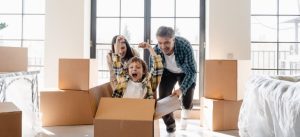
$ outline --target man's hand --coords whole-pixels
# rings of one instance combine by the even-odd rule
[[[143,43],[139,43],[138,46],[140,48],[147,49],[151,48],[151,45],[150,44],[146,42],[141,42]]]
[[[150,44],[149,41],[147,42],[138,43],[140,44],[138,46],[139,48],[148,49],[151,55],[151,56],[155,56],[156,54],[154,50]]]
[[[178,98],[181,97],[182,93],[182,91],[180,89],[176,89],[176,91],[175,89],[171,95],[172,96],[177,96]]]

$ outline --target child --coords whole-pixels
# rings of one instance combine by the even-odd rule
[[[154,62],[149,73],[147,70],[147,66],[145,62],[141,59],[137,57],[133,57],[128,61],[127,66],[127,71],[126,75],[115,72],[116,75],[117,73],[117,84],[112,96],[114,97],[123,98],[132,98],[149,99],[153,99],[153,92],[157,87],[160,81],[163,70],[163,66],[161,56],[156,54],[150,44],[144,42],[139,44],[140,49],[141,48],[148,49]],[[117,54],[113,54],[113,70],[118,70],[119,67],[121,67],[121,57]]]
[[[117,83],[116,76],[114,73],[114,72],[119,71],[125,71],[127,66],[128,65],[126,65],[130,58],[137,56],[139,57],[139,55],[138,51],[131,47],[125,37],[121,35],[117,35],[113,37],[111,45],[111,50],[107,55],[107,62],[109,67],[110,77],[110,83],[112,87],[112,89],[115,89]],[[112,65],[112,53],[118,54],[121,58],[121,67],[117,70],[113,70]]]

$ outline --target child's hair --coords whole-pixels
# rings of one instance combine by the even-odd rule
[[[144,62],[146,61],[144,61],[138,57],[134,56],[136,57],[132,57],[127,63],[127,69],[128,69],[130,64],[134,62],[136,62],[142,64],[144,74],[145,73],[146,74],[148,70],[147,67],[146,63]]]

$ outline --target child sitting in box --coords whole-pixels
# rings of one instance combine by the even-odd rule
[[[113,92],[112,96],[116,98],[132,98],[149,99],[153,99],[153,91],[155,91],[160,81],[163,70],[163,66],[161,56],[156,54],[150,44],[146,43],[147,42],[143,42],[139,44],[140,49],[141,48],[148,49],[154,62],[152,66],[151,65],[151,70],[149,73],[147,70],[147,66],[145,62],[141,59],[137,57],[132,57],[127,63],[127,71],[126,75],[122,74],[121,74],[117,71],[121,66],[121,57],[117,54],[113,54],[113,61],[112,66],[113,64],[113,70],[114,70],[117,77],[117,83],[116,88]]]

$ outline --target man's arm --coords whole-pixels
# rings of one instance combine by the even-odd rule
[[[196,78],[196,63],[194,57],[193,51],[191,45],[184,47],[185,50],[184,53],[185,54],[184,63],[182,66],[183,70],[185,74],[185,76],[181,84],[180,85],[180,89],[184,95],[190,87],[191,87],[194,82],[193,82]]]

